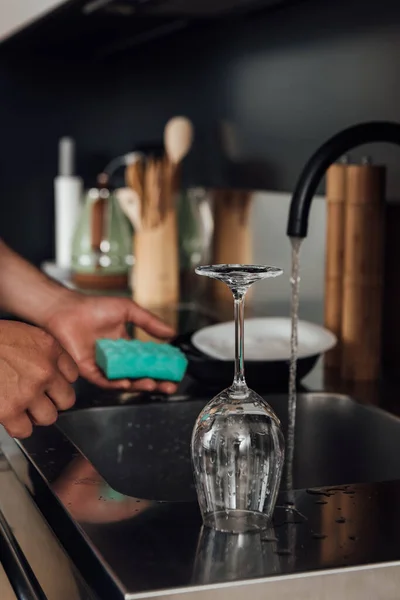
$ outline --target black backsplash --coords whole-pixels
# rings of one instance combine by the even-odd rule
[[[34,56],[26,50],[20,56],[12,46],[0,53],[0,68],[2,153],[0,161],[0,211],[1,235],[14,247],[35,263],[53,257],[53,181],[57,166],[57,142],[61,135],[73,135],[78,143],[78,168],[88,186],[109,158],[132,149],[140,141],[161,140],[164,123],[174,114],[185,114],[194,120],[196,131],[196,145],[185,166],[185,181],[191,184],[217,185],[226,184],[255,188],[291,190],[302,166],[310,154],[324,139],[342,128],[360,121],[376,119],[400,120],[400,6],[397,1],[383,0],[373,5],[360,0],[308,0],[272,12],[191,28],[150,44],[137,46],[104,62],[91,62],[83,55],[79,61],[67,63],[52,59],[50,47],[47,58]],[[389,166],[389,197],[400,197],[399,153],[394,148],[376,146],[353,153],[354,159],[367,151],[378,161],[385,161]],[[223,121],[233,124],[237,135],[237,159],[232,163],[224,159],[219,140],[219,124]]]

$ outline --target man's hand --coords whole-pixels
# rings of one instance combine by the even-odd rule
[[[178,389],[176,385],[170,382],[163,382],[157,383],[151,379],[110,381],[106,379],[95,363],[95,343],[97,339],[106,338],[111,339],[128,338],[126,324],[130,322],[139,327],[151,335],[160,339],[167,339],[173,336],[174,332],[156,317],[127,298],[99,297],[84,296],[79,294],[67,294],[64,301],[59,302],[43,325],[49,333],[54,336],[73,358],[78,366],[80,374],[93,383],[104,388],[138,391],[158,391],[169,394],[173,393]]]
[[[30,366],[44,360],[47,375],[41,374],[47,380],[50,376],[48,372],[61,372],[66,382],[68,378],[63,371],[64,365],[69,360],[67,353],[75,360],[82,376],[102,387],[129,390],[159,391],[170,394],[176,390],[176,385],[169,382],[156,383],[150,379],[134,382],[126,380],[114,382],[107,381],[95,364],[95,340],[101,338],[115,338],[126,337],[126,323],[131,322],[155,337],[166,339],[173,336],[174,332],[155,317],[128,299],[120,298],[84,296],[66,289],[50,279],[9,248],[0,239],[0,308],[36,325],[46,330],[51,335],[46,337],[44,333],[26,326],[13,324],[12,327],[24,327],[18,330],[18,341],[9,343],[3,350],[13,354],[13,359],[24,382],[28,382],[25,387],[29,388]],[[16,372],[4,359],[0,366],[0,422],[3,409],[3,398],[12,382],[18,388]],[[14,381],[7,383],[1,372],[8,369],[12,369],[8,375]],[[50,339],[52,335],[67,352],[62,352],[61,348]],[[26,433],[30,426],[27,416],[25,421]],[[41,348],[46,348],[45,355],[41,357]],[[34,380],[36,387],[38,375],[34,373]],[[4,325],[4,336],[7,329],[10,325]],[[26,358],[26,355],[32,356],[32,360]],[[49,394],[52,400],[59,400]],[[11,406],[8,400],[4,406]],[[56,417],[54,409],[51,414]],[[24,365],[21,372],[20,364]],[[57,361],[63,364],[57,366]]]
[[[58,411],[69,409],[75,403],[75,394],[71,384],[78,378],[78,370],[74,361],[52,336],[38,328],[17,322],[0,321],[0,422],[12,437],[21,438],[29,437],[32,432],[32,425],[52,425],[57,419]]]

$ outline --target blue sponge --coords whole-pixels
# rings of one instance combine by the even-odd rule
[[[136,340],[128,340],[120,339],[116,340],[102,339],[96,342],[96,363],[103,371],[108,379],[112,380],[129,378],[134,379],[148,378],[176,382],[180,382],[183,378],[188,362],[185,356],[179,349],[168,344],[160,344],[153,342],[143,342]]]

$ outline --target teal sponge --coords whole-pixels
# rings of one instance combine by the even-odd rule
[[[112,380],[125,378],[134,379],[148,378],[176,382],[180,382],[183,378],[188,362],[185,356],[179,349],[167,344],[161,344],[153,342],[143,342],[136,340],[127,340],[121,339],[115,340],[101,339],[96,342],[96,363],[103,371],[108,379]]]

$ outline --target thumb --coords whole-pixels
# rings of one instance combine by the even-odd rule
[[[139,327],[152,336],[162,339],[167,339],[173,337],[175,334],[175,330],[166,324],[156,316],[138,305],[134,302],[128,300],[128,319],[134,324]]]

